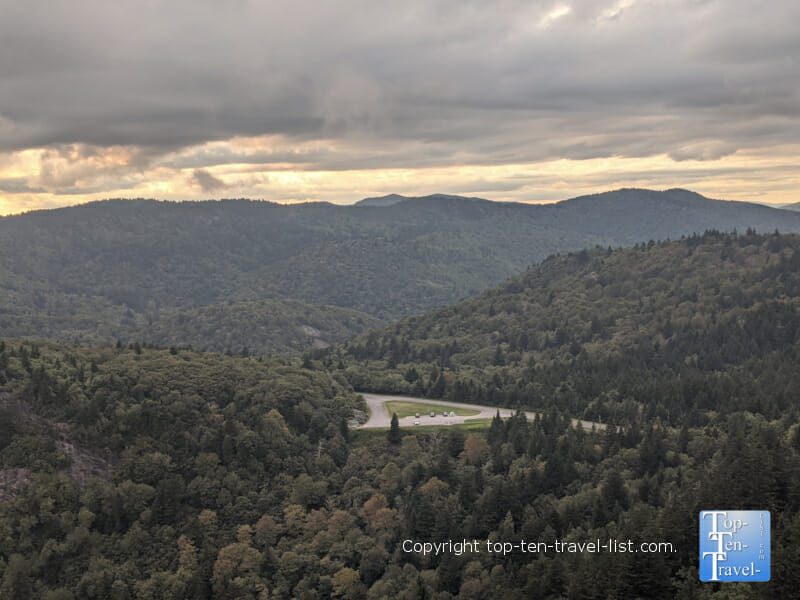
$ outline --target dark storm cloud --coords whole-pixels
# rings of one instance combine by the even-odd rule
[[[211,193],[225,189],[226,186],[224,182],[207,171],[199,169],[195,170],[190,182],[200,187],[203,192]]]
[[[13,194],[22,193],[40,193],[46,191],[41,188],[33,188],[28,185],[27,178],[22,177],[20,178],[10,178],[0,179],[0,192],[15,193]]]
[[[737,0],[701,2],[694,0],[520,2],[509,0],[491,3],[419,0],[390,4],[351,0],[332,2],[180,2],[86,1],[21,3],[5,0],[0,17],[0,151],[81,143],[93,147],[136,146],[143,164],[192,145],[239,136],[277,134],[290,140],[334,140],[341,152],[321,151],[303,157],[292,154],[247,155],[171,157],[166,164],[200,169],[220,163],[298,162],[312,168],[334,169],[528,161],[547,159],[668,154],[676,160],[717,158],[747,147],[796,142],[800,139],[800,3],[790,0],[762,3]]]

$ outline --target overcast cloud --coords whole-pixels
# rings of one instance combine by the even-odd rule
[[[352,202],[360,193],[411,189],[384,189],[392,171],[516,165],[520,193],[498,195],[505,199],[538,200],[547,182],[536,182],[538,193],[525,195],[538,164],[551,169],[553,161],[581,161],[573,167],[579,177],[583,161],[659,158],[673,175],[655,181],[671,188],[693,178],[680,179],[686,163],[722,161],[720,174],[738,165],[754,193],[759,188],[748,156],[756,156],[774,171],[784,165],[789,178],[800,147],[800,4],[796,0],[774,0],[768,3],[741,0],[565,0],[555,2],[500,0],[495,2],[408,0],[396,4],[361,0],[250,2],[244,0],[0,2],[0,211],[52,204],[56,195],[90,199],[107,191],[163,197],[232,192],[278,200],[304,198],[344,200],[344,196],[324,197],[326,189],[338,188],[330,179],[353,171],[388,170],[374,185],[350,190]],[[293,192],[272,175],[276,172],[327,173],[329,185],[313,187],[312,176]],[[447,189],[418,190],[474,193],[470,180],[451,181]],[[604,189],[620,182],[614,178],[595,184]]]

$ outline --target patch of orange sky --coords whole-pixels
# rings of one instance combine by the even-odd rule
[[[317,141],[293,145],[268,137],[237,138],[227,141],[209,143],[143,162],[137,147],[90,148],[78,146],[59,149],[32,149],[0,156],[0,215],[76,204],[108,198],[152,198],[171,200],[247,197],[285,203],[316,201],[349,204],[368,196],[390,194],[423,195],[437,192],[478,196],[493,200],[542,203],[625,187],[667,188],[684,187],[714,198],[771,203],[799,202],[800,176],[796,168],[800,152],[796,146],[739,151],[715,160],[674,160],[665,154],[646,157],[611,157],[580,160],[559,159],[508,164],[464,164],[333,170],[313,163],[310,157],[320,147],[333,154],[339,149],[333,141]],[[196,153],[225,153],[243,158],[257,153],[262,161],[274,150],[276,162],[245,162],[181,168],[169,166],[169,158],[182,157],[187,165]],[[197,167],[207,172],[226,187],[207,194],[193,176]],[[3,191],[3,182],[14,181],[16,187]],[[30,189],[18,190],[22,181]]]

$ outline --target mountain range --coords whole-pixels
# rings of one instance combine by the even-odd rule
[[[425,197],[389,196],[364,200],[350,207],[321,203],[284,205],[246,200],[171,203],[148,200],[112,200],[0,218],[0,336],[32,336],[84,342],[141,341],[197,344],[199,348],[296,352],[316,339],[332,343],[379,323],[445,306],[478,293],[551,255],[597,246],[614,247],[683,236],[709,229],[800,232],[800,215],[755,204],[712,200],[685,190],[657,191],[626,189],[544,205],[507,203],[439,194]],[[305,303],[292,328],[294,341],[253,335],[221,338],[220,329],[199,321],[230,309],[240,326],[233,330],[249,331],[246,325],[286,311],[270,302],[289,299]],[[313,323],[331,322],[331,306],[356,311],[330,334]],[[187,333],[187,322],[206,332],[200,336]],[[305,334],[319,329],[319,337]]]
[[[300,358],[226,355],[183,348],[157,349],[138,344],[97,347],[27,340],[0,340],[0,598],[363,598],[587,598],[718,599],[720,588],[698,582],[697,532],[699,514],[708,507],[743,506],[769,512],[771,529],[770,582],[736,589],[749,598],[791,598],[798,587],[796,538],[800,528],[800,425],[797,408],[800,380],[800,235],[708,232],[669,242],[650,241],[621,249],[597,247],[552,256],[470,299],[378,328],[349,309],[323,307],[334,321],[371,330],[341,345],[324,348],[323,327],[335,335],[337,322],[314,321],[314,307],[292,300],[221,302],[192,308],[108,306],[137,327],[164,343],[231,344],[260,339],[284,344],[282,324],[302,331],[316,347]],[[358,390],[387,391],[534,410],[535,418],[522,413],[458,427],[403,426],[386,431],[348,428],[348,419],[367,408]],[[536,557],[473,551],[436,557],[400,550],[401,540],[570,540],[629,540],[629,552],[538,552]],[[107,300],[74,295],[87,301],[80,323],[114,326],[90,304]],[[576,415],[603,425],[589,430],[570,425]],[[353,211],[382,211],[416,202],[403,200],[389,208],[354,206]],[[42,294],[45,307],[58,307],[59,296]],[[26,306],[30,320],[37,318],[37,306]]]

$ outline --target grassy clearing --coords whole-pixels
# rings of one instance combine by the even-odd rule
[[[429,415],[432,410],[439,414],[445,411],[450,412],[455,412],[456,416],[473,416],[479,414],[479,411],[471,409],[444,405],[428,404],[405,401],[389,401],[384,404],[389,415],[396,413],[399,418],[413,416],[418,413],[423,416]]]
[[[401,427],[401,433],[406,434],[423,434],[454,428],[473,431],[488,429],[491,423],[491,419],[477,419],[469,422],[449,425],[424,425],[409,427]]]

